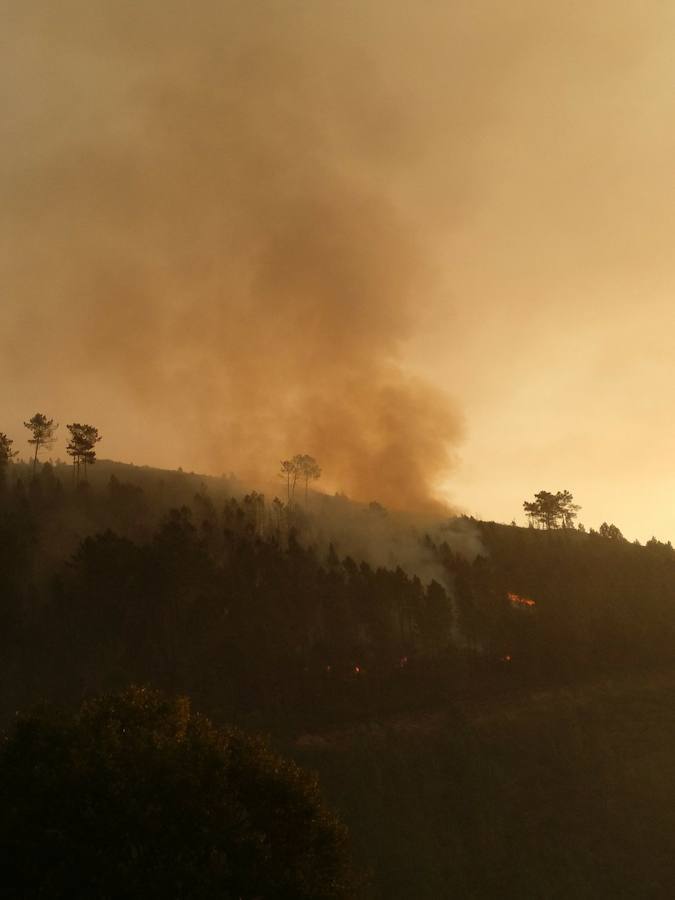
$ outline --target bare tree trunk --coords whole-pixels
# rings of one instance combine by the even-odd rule
[[[33,479],[35,479],[36,475],[36,470],[37,458],[39,446],[39,441],[36,439],[34,459],[33,460]]]

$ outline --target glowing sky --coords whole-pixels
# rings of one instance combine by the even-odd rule
[[[3,429],[24,449],[21,422],[39,408],[63,421],[94,421],[104,434],[103,456],[220,472],[318,446],[330,487],[391,498],[399,493],[415,504],[426,490],[400,488],[408,473],[441,472],[439,442],[447,440],[458,463],[442,479],[446,495],[470,512],[489,519],[522,521],[522,500],[541,489],[571,489],[587,526],[613,520],[629,537],[675,539],[674,327],[675,323],[675,4],[656,0],[397,2],[180,2],[4,1],[2,160],[3,297],[0,338]],[[439,391],[451,397],[444,412]]]
[[[478,515],[522,522],[521,498],[540,489],[570,488],[583,507],[580,519],[596,527],[604,518],[617,523],[630,537],[675,537],[675,431],[673,409],[675,373],[675,8],[669,3],[594,3],[586,4],[541,4],[540,18],[533,17],[533,40],[500,79],[500,99],[489,129],[475,144],[480,163],[480,185],[472,190],[470,215],[449,238],[448,300],[435,309],[420,340],[420,357],[429,360],[439,378],[446,372],[459,384],[468,419],[461,469],[449,488],[455,497]],[[453,350],[443,354],[450,334]]]

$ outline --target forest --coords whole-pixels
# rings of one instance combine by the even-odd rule
[[[1,588],[3,600],[1,717],[39,698],[73,703],[91,692],[146,681],[171,692],[187,692],[204,709],[230,721],[276,724],[374,714],[451,695],[516,685],[544,686],[668,664],[675,645],[675,551],[654,539],[644,547],[624,540],[615,525],[586,533],[574,528],[527,528],[470,520],[439,520],[425,532],[414,521],[397,519],[376,503],[363,506],[312,492],[309,502],[268,502],[260,492],[243,493],[234,481],[99,462],[87,482],[74,482],[71,468],[44,462],[33,476],[31,464],[14,462],[6,473],[0,503]],[[346,505],[351,513],[345,522],[376,531],[386,519],[420,550],[411,567],[374,565],[317,535],[316,519]],[[457,548],[457,528],[474,538]]]
[[[145,684],[171,697],[185,696],[215,723],[265,734],[279,752],[320,774],[324,791],[349,827],[358,864],[369,873],[365,897],[523,896],[523,855],[532,855],[528,878],[544,896],[662,896],[671,876],[661,861],[671,848],[659,825],[657,839],[629,814],[636,789],[617,762],[624,740],[631,741],[644,704],[627,723],[621,691],[643,692],[649,709],[670,708],[675,630],[675,551],[655,539],[644,546],[626,541],[616,526],[605,523],[596,531],[575,527],[571,494],[541,492],[530,503],[531,528],[458,518],[423,520],[309,489],[320,473],[315,460],[305,482],[281,481],[284,500],[244,489],[233,477],[212,478],[96,460],[90,446],[87,473],[64,463],[19,462],[7,455],[0,495],[0,722],[9,729],[17,712],[45,703],[72,710],[93,697]],[[378,556],[346,535],[384,534],[388,543]],[[620,877],[620,847],[632,841],[633,877]],[[607,825],[608,802],[633,824]],[[658,880],[650,890],[637,888],[644,868]],[[649,729],[672,728],[670,714],[645,728],[649,743]],[[408,564],[394,563],[399,550]]]

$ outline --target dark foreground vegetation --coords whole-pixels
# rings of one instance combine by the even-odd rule
[[[523,696],[520,701],[505,699],[462,715],[451,709],[424,716],[408,717],[302,738],[293,755],[304,766],[319,771],[324,792],[349,827],[359,864],[372,869],[377,898],[470,898],[474,900],[579,900],[668,900],[675,895],[675,674],[652,674]]]
[[[346,831],[322,806],[315,781],[293,764],[279,759],[260,741],[233,730],[217,729],[205,718],[191,713],[188,701],[169,701],[149,690],[131,689],[123,693],[89,701],[73,716],[43,710],[20,719],[12,736],[0,749],[0,852],[3,886],[13,897],[79,900],[131,897],[198,900],[276,897],[286,900],[349,900],[357,891],[347,858]]]
[[[74,710],[87,698],[137,682],[187,696],[215,721],[267,732],[276,746],[319,774],[331,802],[350,826],[360,866],[372,870],[370,893],[375,897],[669,897],[675,888],[667,863],[675,850],[670,810],[675,807],[675,778],[667,760],[672,736],[673,658],[675,651],[675,552],[654,540],[645,547],[627,543],[615,527],[587,534],[571,527],[538,529],[473,522],[443,523],[416,535],[425,581],[399,567],[375,567],[316,536],[316,498],[293,504],[240,493],[233,481],[98,463],[85,481],[76,485],[67,467],[9,465],[0,496],[0,718],[9,729],[16,711],[46,701]],[[373,503],[356,514],[379,522],[388,513]],[[458,528],[474,535],[470,544],[455,541]]]

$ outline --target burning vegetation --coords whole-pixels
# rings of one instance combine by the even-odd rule
[[[508,592],[507,595],[509,601],[512,608],[521,609],[533,609],[536,605],[536,601],[530,598],[525,597],[513,592]]]

